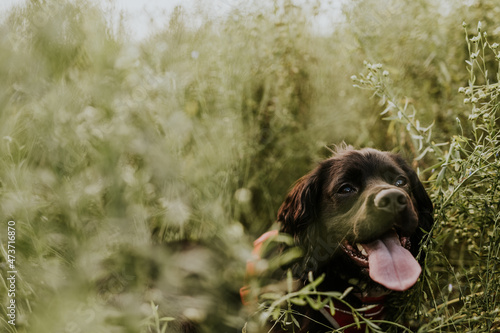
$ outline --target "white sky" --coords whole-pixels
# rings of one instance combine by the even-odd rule
[[[126,26],[134,39],[138,40],[148,36],[152,31],[163,27],[168,22],[168,18],[176,6],[181,5],[189,12],[196,10],[197,6],[203,6],[205,14],[207,13],[212,17],[222,16],[227,13],[232,9],[241,5],[242,0],[91,0],[100,5],[107,11],[113,13],[115,21],[121,11],[125,17]],[[319,31],[327,29],[331,30],[331,26],[332,22],[339,21],[341,4],[349,0],[322,0],[322,13],[316,20],[315,28]],[[2,13],[16,4],[20,4],[25,2],[25,0],[0,0],[0,13]],[[294,0],[293,2],[297,4],[312,2],[313,0]],[[263,4],[272,4],[272,0],[261,0]]]
[[[140,39],[147,36],[155,29],[163,28],[176,6],[181,6],[185,8],[189,11],[194,11],[197,5],[204,4],[209,4],[210,12],[214,15],[223,15],[228,12],[237,1],[233,0],[113,0],[114,6],[113,12],[117,13],[121,10],[125,15],[126,25],[130,30],[134,39]],[[103,4],[103,8],[109,8],[110,1],[96,0],[92,1]]]

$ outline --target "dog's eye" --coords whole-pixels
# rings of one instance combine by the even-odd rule
[[[406,178],[402,177],[398,177],[395,182],[394,185],[398,187],[406,186],[407,182]]]
[[[352,186],[348,184],[345,184],[340,187],[338,191],[339,194],[351,194],[356,192],[356,189]]]

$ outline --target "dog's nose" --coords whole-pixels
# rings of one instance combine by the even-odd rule
[[[399,190],[395,189],[386,189],[381,191],[375,196],[374,201],[375,206],[379,209],[391,213],[399,213],[407,207],[407,200],[406,195]]]

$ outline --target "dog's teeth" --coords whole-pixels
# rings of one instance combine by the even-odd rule
[[[367,252],[366,251],[362,245],[358,243],[356,245],[358,250],[362,255],[367,256],[368,256]]]

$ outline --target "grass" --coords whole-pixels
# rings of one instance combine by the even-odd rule
[[[0,25],[0,225],[1,257],[0,327],[7,332],[176,332],[178,317],[199,322],[204,332],[234,332],[243,327],[246,317],[236,293],[244,281],[244,268],[254,238],[270,227],[289,186],[329,152],[328,146],[345,140],[351,144],[401,152],[415,163],[436,207],[436,224],[424,248],[427,253],[423,279],[397,306],[406,310],[392,317],[387,328],[411,322],[420,325],[420,332],[487,332],[499,330],[498,313],[499,202],[498,155],[498,30],[494,25],[495,2],[487,0],[476,6],[457,5],[447,11],[427,0],[409,1],[412,17],[396,2],[357,1],[344,6],[347,19],[329,36],[313,34],[308,24],[318,7],[312,5],[294,6],[288,1],[275,1],[273,7],[261,6],[257,0],[250,13],[234,9],[226,18],[204,18],[198,28],[190,26],[191,15],[178,7],[162,30],[144,40],[133,43],[122,29],[111,29],[103,11],[89,1],[31,1],[6,13]],[[8,255],[9,221],[15,221],[15,262]],[[16,269],[15,296],[9,296],[8,270],[11,263]],[[15,326],[8,323],[10,300],[16,300]],[[461,31],[462,21],[482,23],[478,26]]]
[[[498,117],[498,73],[491,83],[488,73],[488,66],[499,69],[497,46],[488,42],[486,33],[481,31],[481,23],[479,22],[476,35],[469,38],[467,26],[464,22],[466,40],[470,56],[466,68],[470,76],[467,86],[459,89],[465,96],[464,103],[470,107],[468,120],[471,131],[465,132],[459,119],[460,132],[452,136],[448,142],[436,143],[432,134],[432,126],[424,127],[418,122],[415,109],[399,103],[388,87],[387,73],[380,74],[382,68],[367,64],[368,74],[361,75],[361,79],[355,78],[361,87],[371,90],[385,101],[387,108],[381,113],[390,115],[384,119],[406,128],[405,143],[412,146],[422,164],[430,165],[422,174],[428,174],[429,191],[435,206],[436,223],[424,248],[427,253],[424,271],[426,275],[414,292],[425,296],[420,308],[412,309],[416,320],[424,322],[418,332],[445,331],[498,331],[499,300],[497,294],[499,282],[493,272],[497,269],[499,244],[498,213],[499,178]],[[495,59],[492,64],[487,61],[491,58]],[[427,158],[430,162],[421,161]]]

